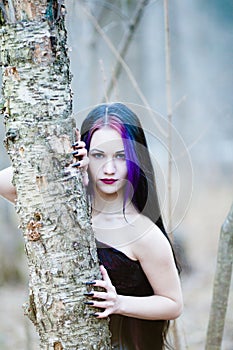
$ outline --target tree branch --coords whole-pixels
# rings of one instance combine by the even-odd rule
[[[172,229],[172,162],[173,164],[172,155],[172,109],[171,86],[171,68],[170,57],[171,53],[170,46],[170,36],[169,19],[168,4],[168,0],[164,0],[164,10],[165,32],[165,56],[166,78],[166,90],[167,108],[168,130],[168,176],[167,180],[168,192],[168,231],[171,239],[173,238]]]
[[[148,0],[141,0],[138,4],[138,5],[133,16],[133,17],[129,23],[128,27],[128,31],[125,34],[118,49],[119,55],[122,59],[124,58],[127,52],[129,46],[132,40],[134,34],[142,17],[145,6],[147,6],[149,2]],[[110,82],[109,82],[106,93],[110,97],[112,90],[114,86],[115,80],[117,80],[121,72],[122,67],[122,63],[118,58],[114,68],[113,67],[113,71]]]
[[[106,43],[113,54],[117,59],[118,60],[125,71],[136,92],[141,99],[144,105],[148,110],[148,112],[152,114],[151,108],[146,98],[139,87],[137,82],[132,73],[129,67],[121,56],[118,51],[112,43],[111,41],[99,25],[95,18],[86,7],[80,4],[81,5],[84,12],[93,24],[98,32]],[[159,132],[166,137],[167,135],[166,131],[164,130],[157,120],[153,119]],[[103,101],[105,100],[103,97]]]

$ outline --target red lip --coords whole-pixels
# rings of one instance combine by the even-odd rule
[[[116,182],[118,180],[113,179],[109,179],[105,178],[100,180],[105,184],[109,184],[110,185]]]

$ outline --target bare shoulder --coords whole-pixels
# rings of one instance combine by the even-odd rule
[[[172,251],[171,245],[167,238],[157,225],[156,225],[148,218],[142,215],[140,219],[141,222],[140,227],[141,229],[143,226],[143,231],[140,236],[140,238],[135,241],[133,247],[134,254],[139,261],[153,257],[154,259],[163,260],[173,256]]]

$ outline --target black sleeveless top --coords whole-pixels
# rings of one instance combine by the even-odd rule
[[[145,320],[119,315],[113,315],[110,316],[110,330],[112,334],[112,349],[121,350],[159,350],[163,349],[163,334],[167,324],[167,321],[157,321]],[[122,252],[112,247],[105,245],[100,242],[97,242],[97,250],[100,263],[104,265],[114,286],[115,286],[117,293],[121,295],[138,296],[149,296],[154,294],[151,286],[139,262],[131,259]]]

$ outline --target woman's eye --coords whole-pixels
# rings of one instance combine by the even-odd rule
[[[116,159],[126,160],[125,159],[125,154],[123,153],[118,154],[116,155]]]
[[[101,159],[105,156],[101,153],[96,153],[91,155],[93,156],[93,157],[97,159]]]

